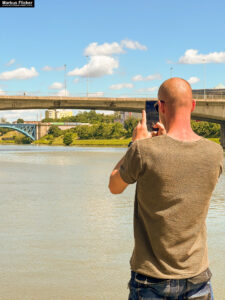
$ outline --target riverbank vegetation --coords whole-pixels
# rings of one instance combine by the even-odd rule
[[[54,124],[49,128],[48,133],[40,139],[33,142],[33,144],[56,145],[81,145],[88,146],[86,145],[101,146],[127,146],[131,139],[133,130],[138,123],[138,119],[131,117],[127,118],[122,125],[120,115],[116,112],[111,115],[106,115],[98,113],[94,111],[86,112],[80,112],[75,116],[60,119],[56,120],[48,119],[43,119],[42,122],[53,122]],[[220,125],[214,123],[199,121],[191,121],[192,129],[199,135],[219,143],[220,133]],[[7,128],[0,128],[0,144],[27,144],[32,143],[32,140],[20,133]],[[72,122],[86,123],[86,125],[77,125],[77,126],[66,130],[62,130],[57,126],[57,122],[60,123],[67,122],[71,123]]]

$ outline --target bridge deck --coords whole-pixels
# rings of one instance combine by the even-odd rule
[[[7,96],[3,95],[5,96],[0,96],[0,110],[8,110],[31,109],[92,109],[105,110],[120,111],[141,112],[145,107],[145,100],[158,100],[155,98],[118,98],[96,97],[66,97],[48,96],[44,97],[36,96]],[[217,99],[211,100],[197,99],[197,106],[201,105],[201,103],[207,104],[211,106],[215,106],[220,105],[225,106],[225,99]]]

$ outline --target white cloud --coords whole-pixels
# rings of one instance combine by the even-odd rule
[[[47,65],[43,67],[42,70],[45,71],[52,71],[53,69],[53,68]]]
[[[75,76],[95,78],[113,74],[115,69],[118,69],[119,65],[119,61],[112,56],[118,54],[125,53],[123,48],[143,50],[147,50],[146,46],[140,44],[139,42],[126,39],[121,41],[121,43],[114,42],[112,43],[104,43],[99,45],[97,42],[93,42],[86,47],[84,51],[84,55],[90,57],[90,59],[84,66],[80,68],[76,68],[73,70],[68,72],[67,76]],[[49,71],[54,68],[47,66],[42,69]]]
[[[80,82],[79,81],[79,78],[75,78],[73,82],[76,83]]]
[[[42,68],[43,71],[48,71],[46,72],[51,71],[60,71],[65,70],[65,66],[53,67],[47,65]]]
[[[200,81],[201,80],[197,77],[193,77],[195,76],[191,77],[187,80],[190,84],[194,84]]]
[[[29,68],[31,69],[25,68],[20,68],[10,71],[4,72],[0,74],[0,80],[7,80],[18,79],[22,80],[31,78],[35,77],[39,75],[37,71],[36,71],[34,67]]]
[[[81,68],[76,68],[68,73],[68,76],[77,76],[93,78],[101,77],[105,75],[110,75],[114,73],[114,69],[118,69],[119,65],[118,61],[114,58],[109,56],[92,56],[89,62]]]
[[[112,44],[107,43],[101,44],[103,45],[98,45],[97,41],[93,43],[89,44],[87,48],[85,49],[84,54],[86,56],[110,56],[114,54],[116,54],[123,53],[124,51],[120,45],[116,42],[110,43]]]
[[[135,76],[131,79],[134,81],[143,81],[143,76],[139,74]]]
[[[225,61],[225,52],[214,52],[207,54],[200,54],[199,55],[198,50],[192,49],[188,49],[190,50],[186,50],[185,54],[181,57],[180,57],[178,62],[182,64],[194,64],[213,63],[224,63]]]
[[[5,95],[6,94],[5,91],[4,92],[1,88],[0,91],[0,95]]]
[[[123,83],[119,84],[115,84],[110,86],[110,89],[116,90],[120,90],[126,88],[133,88],[133,84],[131,83]]]
[[[128,40],[130,39],[126,39],[121,41],[121,46],[129,49],[136,50],[136,49],[141,50],[147,50],[147,47],[144,45],[143,45],[136,41]]]
[[[58,82],[54,82],[53,84],[49,86],[49,89],[57,89],[58,90],[63,89],[63,85],[64,86],[62,83]]]
[[[225,85],[221,83],[218,84],[218,85],[213,88],[215,89],[225,89]]]
[[[63,89],[56,93],[56,96],[63,96],[61,97],[65,96],[69,96],[69,91],[64,89]]]
[[[103,97],[104,96],[104,92],[100,91],[99,92],[89,93],[88,94],[89,97]]]
[[[145,76],[147,77],[144,77],[141,75],[140,74],[133,77],[132,80],[135,81],[148,81],[157,80],[161,80],[162,78],[161,74],[157,73],[156,74]]]
[[[154,86],[156,87],[152,87],[139,89],[138,88],[137,92],[144,93],[154,92],[158,90],[158,86]]]
[[[5,91],[4,91],[0,89],[0,95],[5,95],[6,94]]]
[[[131,49],[134,50],[138,49],[139,50],[147,50],[147,48],[145,45],[141,45],[139,42],[130,40],[128,39],[124,39],[126,40],[122,40],[120,44],[116,42],[110,43],[104,43],[100,45],[99,46],[97,42],[94,42],[88,45],[84,51],[84,55],[87,56],[110,56],[114,54],[118,54],[123,53],[125,52],[123,48]]]
[[[16,120],[19,118],[21,118],[27,121],[36,121],[38,117],[38,121],[39,120],[42,118],[44,118],[44,110],[40,110],[33,109],[29,110],[14,110],[4,111],[0,111],[0,118],[2,117],[6,118],[7,121],[11,122]]]
[[[15,63],[15,59],[12,59],[6,63],[6,66],[9,66]]]

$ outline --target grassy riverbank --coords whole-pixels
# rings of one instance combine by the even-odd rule
[[[131,140],[131,138],[125,139],[77,139],[77,138],[76,134],[75,136],[74,134],[73,141],[70,146],[99,146],[120,147],[127,147],[127,146]],[[40,139],[33,142],[32,144],[45,145],[65,146],[64,145],[63,140],[63,136],[61,136],[54,138],[50,135],[46,135]],[[0,137],[0,144],[22,144],[17,141],[20,141],[23,136],[23,134],[13,131],[14,132],[9,132],[4,135]],[[220,144],[219,139],[220,138],[209,138],[209,140],[211,140],[219,144]],[[8,138],[5,141],[4,138]]]
[[[73,140],[70,146],[110,146],[127,147],[127,146],[131,140],[131,138],[125,139],[77,139],[77,137],[78,136],[74,135]],[[63,136],[61,136],[54,138],[48,135],[47,135],[38,140],[33,142],[33,144],[46,145],[64,145],[63,140]]]
[[[84,140],[74,139],[71,145],[72,146],[114,146],[127,147],[129,143],[131,140],[131,138],[127,139],[92,139]],[[58,137],[51,141],[45,139],[41,139],[34,142],[33,143],[33,144],[37,144],[42,145],[40,144],[49,145],[64,145],[63,143],[63,139],[62,137]],[[219,139],[220,138],[208,138],[208,139],[217,143],[220,144]]]

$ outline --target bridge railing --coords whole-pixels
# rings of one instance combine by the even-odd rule
[[[225,99],[225,94],[204,94],[206,95],[202,94],[193,94],[193,98],[196,99],[211,99],[211,100],[215,99],[219,100],[217,99]]]
[[[0,91],[0,97],[1,95],[10,96],[41,96],[46,97],[50,96],[69,97],[97,97],[102,98],[100,97],[119,98],[157,98],[157,93],[155,92],[150,92],[134,93],[136,92],[130,93],[118,93],[114,94],[106,93],[95,92],[83,93],[70,93],[66,95],[58,95],[57,93],[47,92],[49,93],[39,92],[31,92],[13,91],[15,92],[9,91]],[[207,90],[204,96],[204,93],[195,93],[193,89],[193,98],[198,99],[225,99],[225,93],[223,90],[222,92],[218,91],[207,93]]]

